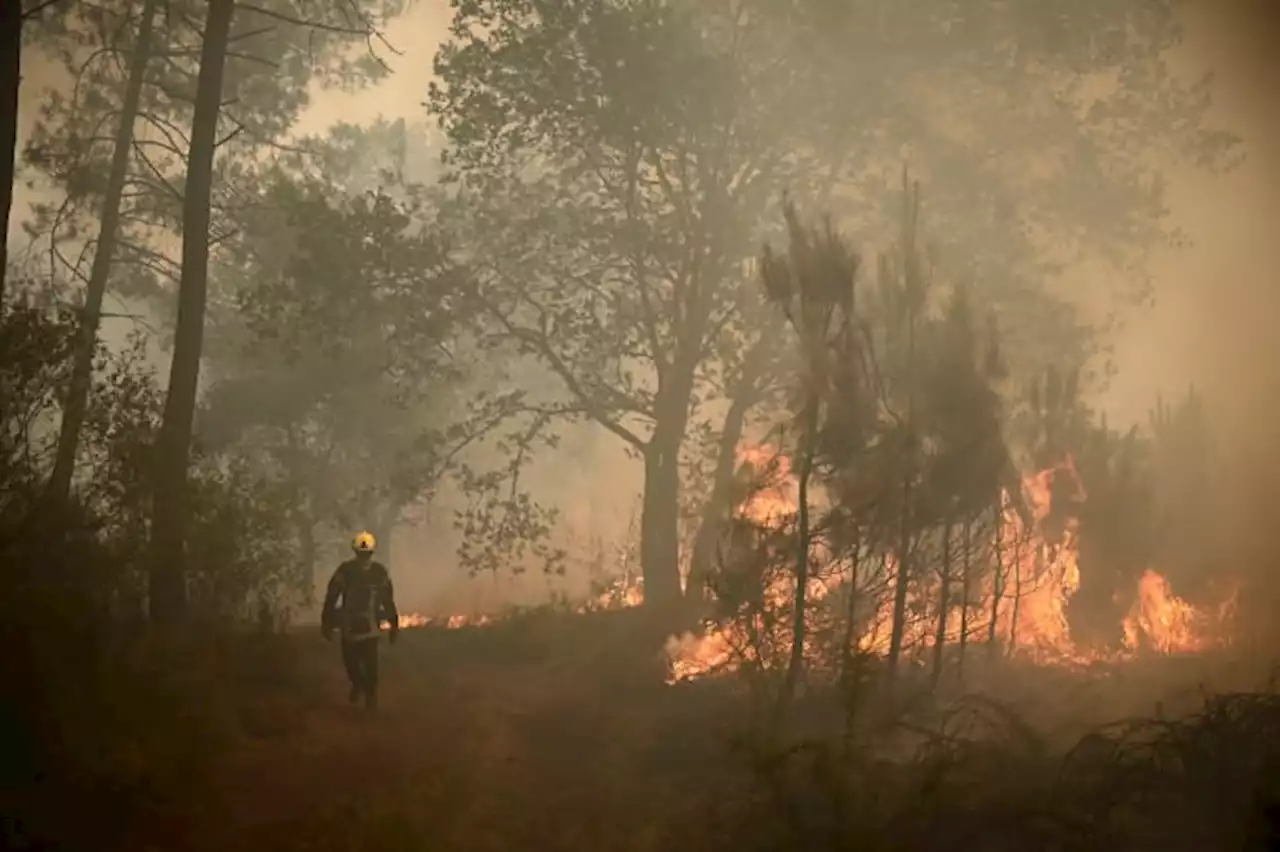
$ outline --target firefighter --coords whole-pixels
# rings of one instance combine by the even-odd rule
[[[356,535],[352,543],[353,557],[338,566],[328,584],[322,615],[321,631],[324,638],[330,640],[336,627],[340,633],[343,664],[351,684],[349,700],[354,706],[363,696],[366,708],[373,709],[377,706],[378,667],[378,643],[380,636],[380,622],[386,621],[390,623],[389,640],[393,644],[398,636],[399,624],[392,583],[387,568],[373,559],[376,543],[374,536],[366,531]]]

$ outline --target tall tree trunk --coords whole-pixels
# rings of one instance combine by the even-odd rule
[[[1024,541],[1021,533],[1014,543],[1013,561],[1013,572],[1014,583],[1008,654],[1012,655],[1016,650],[1018,635],[1018,622],[1023,594],[1023,577],[1022,562]]]
[[[911,573],[911,546],[914,535],[911,505],[916,460],[915,409],[916,387],[916,343],[918,315],[922,306],[924,282],[917,267],[916,238],[919,209],[919,188],[910,184],[905,164],[902,172],[903,212],[900,235],[900,246],[903,281],[903,296],[906,303],[907,345],[904,375],[907,395],[904,450],[905,454],[901,494],[902,504],[900,518],[898,550],[898,571],[895,593],[891,639],[888,662],[888,674],[891,681],[896,678],[905,634],[906,607]]]
[[[963,682],[966,652],[968,646],[969,624],[972,588],[972,518],[966,518],[961,530],[962,558],[962,571],[960,625],[958,668],[958,677]]]
[[[0,0],[0,312],[5,308],[7,268],[7,244],[13,196],[17,143],[19,92],[21,80],[21,57],[23,18],[22,0]]]
[[[800,467],[797,473],[798,480],[794,607],[792,617],[792,646],[782,688],[777,700],[774,731],[780,733],[789,707],[804,669],[804,648],[806,636],[807,593],[811,540],[808,494],[815,459],[820,408],[817,393],[811,390],[805,406],[802,439],[803,443]]]
[[[703,510],[693,545],[685,594],[689,600],[697,602],[703,599],[724,525],[734,507],[730,504],[737,464],[737,450],[744,430],[746,415],[755,401],[746,391],[734,395],[723,425],[717,449],[717,461],[711,493]]]
[[[153,621],[166,624],[180,618],[185,607],[185,575],[184,550],[187,515],[187,478],[201,360],[208,274],[211,186],[228,37],[235,6],[234,0],[209,0],[194,109],[184,193],[183,216],[182,265],[173,354],[163,419],[156,447],[150,585],[150,614]]]
[[[641,520],[640,560],[643,579],[645,605],[666,609],[681,599],[679,569],[679,466],[678,459],[682,436],[656,432],[644,450],[645,473]]]
[[[677,356],[660,385],[654,405],[654,431],[643,451],[645,471],[640,537],[640,560],[643,579],[645,606],[657,609],[672,609],[681,601],[679,520],[680,512],[680,453],[686,434],[696,363]]]
[[[845,620],[841,644],[841,659],[839,673],[839,682],[844,719],[842,744],[845,758],[852,756],[856,738],[855,724],[860,697],[858,693],[861,677],[860,631],[858,621],[859,593],[859,571],[861,552],[861,539],[860,530],[855,530],[852,546],[852,561],[847,589],[848,596],[845,608]]]
[[[1003,503],[998,494],[997,501],[993,508],[994,540],[993,546],[994,570],[992,599],[988,629],[988,645],[990,653],[994,656],[998,654],[999,647],[998,626],[999,609],[1006,580],[1006,574],[1003,562]]]
[[[79,336],[68,395],[64,404],[55,464],[49,484],[49,497],[55,508],[61,508],[68,497],[74,473],[80,433],[86,412],[102,306],[113,262],[120,221],[120,208],[127,172],[144,77],[150,56],[152,31],[156,0],[145,0],[141,14],[135,47],[130,58],[129,73],[114,143],[113,155],[101,212],[99,233],[79,327]]]
[[[951,604],[950,595],[951,589],[953,552],[952,554],[953,523],[948,516],[943,528],[943,547],[940,574],[940,583],[938,599],[938,613],[936,626],[932,677],[935,685],[940,681],[942,672],[947,635],[949,609]]]

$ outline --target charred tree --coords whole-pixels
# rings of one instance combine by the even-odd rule
[[[905,167],[902,174],[903,212],[900,236],[901,268],[906,330],[906,347],[903,380],[905,384],[906,405],[901,444],[902,461],[900,505],[898,522],[897,560],[891,633],[887,672],[891,680],[896,677],[905,637],[908,595],[912,573],[912,557],[915,519],[911,510],[916,470],[917,437],[915,433],[916,331],[924,294],[924,283],[916,247],[916,241],[919,217],[919,183],[910,184]]]
[[[998,496],[997,501],[992,508],[994,530],[993,551],[993,576],[991,606],[989,617],[987,642],[990,652],[993,657],[998,655],[999,646],[998,621],[1001,601],[1005,588],[1007,577],[1004,564],[1003,529],[1004,512]]]
[[[115,137],[108,181],[102,204],[99,232],[79,326],[79,335],[71,379],[63,411],[54,467],[49,484],[49,496],[55,507],[61,507],[68,498],[74,473],[81,429],[85,418],[103,302],[111,271],[120,223],[120,210],[146,69],[151,55],[151,43],[156,0],[145,0],[141,13],[136,43],[130,59],[129,72]]]
[[[779,732],[798,683],[803,674],[811,539],[809,491],[817,456],[824,401],[831,387],[833,345],[832,330],[843,330],[847,339],[853,322],[854,290],[858,261],[828,220],[824,230],[811,230],[802,225],[794,207],[789,201],[784,209],[789,235],[788,255],[779,257],[767,248],[761,260],[761,277],[768,299],[779,308],[797,334],[801,353],[800,428],[797,511],[791,649],[784,680],[775,708],[774,730]]]
[[[156,444],[150,585],[150,615],[154,622],[167,623],[180,617],[186,602],[184,549],[187,518],[187,479],[202,352],[208,273],[212,177],[229,33],[236,0],[209,0],[197,84],[183,201],[182,269],[180,281],[173,354],[162,424]]]
[[[947,635],[948,619],[951,603],[950,595],[953,576],[952,568],[953,558],[953,522],[949,519],[943,524],[942,537],[942,554],[939,575],[938,611],[936,624],[932,678],[935,685],[940,681],[943,667]]]
[[[717,546],[732,508],[736,467],[737,449],[743,435],[747,414],[753,401],[744,393],[734,395],[729,411],[725,417],[717,447],[717,458],[711,492],[702,511],[697,532],[694,538],[685,593],[687,599],[695,603],[703,601]]]
[[[686,435],[697,364],[690,359],[678,356],[660,381],[654,404],[654,431],[648,442],[643,445],[644,487],[641,515],[640,561],[643,575],[646,606],[667,609],[680,602],[679,539],[680,451]]]
[[[958,678],[963,682],[965,662],[970,628],[970,610],[972,603],[972,576],[973,520],[969,519],[962,525],[961,584],[960,624],[957,669]]]

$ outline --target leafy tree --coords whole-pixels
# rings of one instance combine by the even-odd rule
[[[92,268],[87,282],[81,327],[82,340],[77,352],[75,364],[63,410],[58,449],[49,485],[50,497],[59,503],[66,501],[71,485],[81,429],[86,411],[93,355],[120,222],[121,207],[146,69],[151,57],[153,28],[157,7],[156,0],[144,0],[135,43],[129,56],[128,73],[113,146],[109,174],[103,194],[99,228]]]
[[[820,1],[753,7],[751,13],[776,16],[779,26],[800,29],[809,55],[828,70],[814,93],[830,110],[824,147],[835,160],[831,207],[851,232],[892,239],[894,170],[906,151],[914,172],[929,184],[935,256],[951,274],[973,282],[981,302],[997,306],[1008,346],[1021,353],[1019,372],[1039,370],[1056,359],[1076,360],[1090,353],[1090,333],[1058,299],[1048,296],[1041,282],[1086,255],[1101,262],[1127,285],[1119,296],[1140,299],[1149,295],[1144,259],[1153,248],[1187,240],[1169,221],[1162,169],[1175,162],[1209,169],[1228,168],[1240,161],[1239,139],[1207,124],[1213,89],[1211,76],[1188,83],[1171,72],[1169,53],[1183,37],[1185,3],[1174,0],[1135,4],[1091,0],[1060,9],[1029,0],[969,0],[959,5],[861,0],[852,3]]]
[[[1078,519],[1080,585],[1067,604],[1073,638],[1087,647],[1118,648],[1123,637],[1121,625],[1143,572],[1151,566],[1155,550],[1155,523],[1150,438],[1133,429],[1119,434],[1104,422],[1090,427],[1074,454],[1085,499],[1067,510]]]
[[[316,169],[333,182],[350,192],[380,191],[395,195],[403,195],[406,189],[431,186],[439,175],[442,140],[438,131],[421,123],[408,123],[402,118],[392,121],[380,117],[369,125],[361,125],[339,122],[330,128],[325,135],[304,140],[299,151],[291,156],[301,166]]]
[[[941,550],[938,574],[937,620],[934,641],[934,678],[940,677],[946,645],[950,637],[948,620],[954,609],[959,609],[961,658],[968,639],[971,595],[976,577],[974,527],[983,515],[996,519],[986,532],[999,534],[1004,489],[1014,478],[1003,434],[1000,399],[992,384],[999,376],[999,359],[991,351],[995,341],[981,341],[968,286],[955,285],[944,307],[943,316],[931,331],[928,363],[922,385],[922,407],[931,449],[924,460],[921,516],[940,526]],[[958,608],[954,595],[959,592]]]
[[[799,463],[795,473],[798,481],[793,616],[790,657],[778,704],[779,721],[792,698],[803,667],[806,636],[807,597],[813,548],[810,514],[810,486],[814,475],[824,417],[824,402],[834,390],[832,355],[837,337],[847,341],[856,334],[854,309],[855,281],[860,259],[850,251],[828,221],[824,231],[810,231],[802,225],[792,205],[785,209],[790,241],[786,257],[778,257],[767,247],[761,261],[761,277],[770,301],[779,308],[796,333],[802,355],[797,407]],[[856,392],[856,388],[847,384],[839,389],[845,393]]]
[[[235,0],[210,0],[204,31],[184,183],[182,213],[182,259],[173,352],[163,417],[157,438],[153,492],[151,573],[148,598],[152,620],[169,624],[183,613],[186,599],[185,544],[188,513],[188,473],[202,351],[208,271],[213,167],[223,89],[223,80]]]
[[[19,94],[21,82],[21,61],[25,39],[33,37],[33,32],[44,34],[48,24],[56,22],[70,4],[70,0],[5,0],[0,6],[0,163],[4,163],[0,170],[0,234],[5,235],[5,241],[0,246],[0,311],[4,308],[6,297],[6,280],[9,270],[9,261],[7,241],[12,205],[17,141]]]
[[[70,487],[88,378],[90,354],[113,268],[126,293],[156,293],[164,282],[176,284],[181,263],[167,254],[168,235],[180,225],[192,117],[202,40],[196,21],[204,5],[196,1],[155,15],[155,3],[76,5],[51,43],[76,82],[71,96],[50,92],[27,151],[27,161],[66,190],[61,204],[38,209],[34,231],[49,239],[52,258],[79,277],[82,257],[92,256],[83,309],[85,341],[65,405],[60,451],[51,486],[51,496],[62,501]],[[312,80],[349,86],[378,75],[383,69],[371,54],[353,62],[348,54],[353,40],[376,38],[383,17],[400,11],[397,3],[366,3],[335,11],[316,4],[283,0],[262,5],[240,4],[233,15],[237,25],[229,35],[216,146],[224,155],[215,165],[219,191],[211,196],[214,243],[227,240],[246,157],[276,141],[305,103],[306,88]],[[118,53],[129,57],[125,77],[106,57]],[[80,258],[71,261],[63,252],[63,243],[82,244]],[[96,218],[97,239],[82,237]],[[131,275],[120,277],[121,263]]]
[[[463,278],[436,237],[422,226],[421,202],[395,200],[380,192],[348,195],[314,178],[277,173],[261,192],[249,239],[242,240],[223,269],[223,285],[236,302],[241,323],[234,348],[221,350],[202,431],[219,444],[246,441],[271,461],[296,498],[290,514],[313,562],[315,527],[371,525],[389,548],[390,530],[403,511],[433,489],[448,466],[448,455],[464,437],[460,422],[467,408],[458,394],[462,372],[452,350]],[[228,285],[237,278],[247,283],[237,288]]]
[[[449,139],[453,176],[477,251],[478,299],[491,324],[487,344],[540,362],[563,383],[570,416],[590,418],[625,442],[646,466],[640,539],[647,602],[663,604],[679,596],[679,467],[684,445],[713,375],[712,356],[744,332],[736,312],[766,210],[787,182],[801,192],[814,175],[795,138],[789,86],[768,72],[781,51],[759,26],[722,9],[693,9],[682,4],[489,1],[457,6],[451,42],[439,53],[431,101]]]
[[[135,226],[119,243],[153,271],[180,278],[173,366],[159,448],[152,603],[156,617],[170,617],[181,608],[185,481],[201,355],[210,245],[230,236],[226,212],[233,209],[245,163],[223,157],[221,169],[215,166],[215,151],[244,135],[249,146],[271,144],[288,126],[305,101],[305,86],[314,78],[348,85],[366,79],[378,69],[371,59],[353,63],[342,53],[352,39],[376,37],[379,17],[363,4],[335,10],[284,1],[263,6],[215,0],[168,10],[155,65],[148,62],[147,44],[137,44],[155,21],[147,6],[136,30],[129,6],[85,9],[80,24],[66,29],[64,56],[90,94],[87,104],[100,120],[115,114],[117,92],[126,98],[111,156],[117,161],[100,208],[110,214],[121,209],[117,193],[137,187],[120,219]],[[70,132],[59,142],[56,128],[72,123],[83,128],[90,119],[75,98],[51,98],[33,144],[32,160],[68,185],[68,200],[56,211],[44,211],[44,226],[55,249],[66,236],[57,232],[68,209],[96,195],[96,139]],[[74,462],[87,359],[82,355],[79,379],[73,385],[54,495],[64,491]],[[90,283],[85,345],[93,339],[111,258],[110,228],[96,260],[98,275]],[[131,43],[135,60],[130,81],[121,86],[110,68],[91,59]],[[182,259],[174,264],[153,239],[181,225]],[[133,107],[159,139],[127,138]],[[133,179],[123,176],[119,163],[134,160]],[[204,30],[190,24],[203,9],[206,18]],[[76,68],[87,51],[91,62]],[[379,4],[394,14],[400,6]],[[233,21],[245,29],[233,33]],[[180,129],[190,120],[190,134]]]

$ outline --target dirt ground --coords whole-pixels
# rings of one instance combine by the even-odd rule
[[[288,638],[288,667],[267,666],[248,683],[239,713],[240,741],[218,757],[196,802],[145,833],[156,850],[338,850],[386,844],[435,852],[485,850],[652,850],[687,846],[698,831],[715,831],[718,803],[746,776],[727,744],[745,709],[731,685],[664,686],[660,650],[663,637],[638,611],[577,617],[535,616],[486,628],[405,630],[396,646],[382,648],[381,707],[373,714],[349,706],[337,647],[308,630]],[[1206,662],[1170,661],[1087,674],[1051,671],[974,675],[975,686],[1000,694],[1051,738],[1065,744],[1096,724],[1133,714],[1190,709],[1200,696],[1196,683],[1225,689],[1257,675]]]
[[[447,631],[405,630],[396,646],[382,645],[381,706],[374,714],[349,706],[337,647],[307,633],[291,637],[293,671],[287,682],[255,684],[240,713],[244,742],[219,758],[198,804],[172,820],[173,825],[152,842],[162,849],[352,849],[382,842],[434,850],[512,850],[653,849],[685,820],[699,818],[715,764],[731,772],[722,713],[690,704],[687,693],[662,684],[661,642],[639,618],[625,616],[566,629],[560,619],[528,619],[517,625]]]

